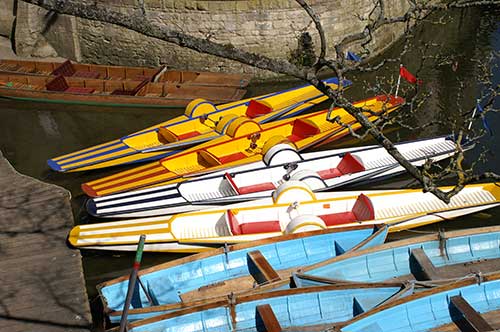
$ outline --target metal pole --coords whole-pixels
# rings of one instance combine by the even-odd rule
[[[120,322],[120,327],[119,332],[125,332],[127,324],[127,318],[130,304],[132,299],[133,293],[136,283],[137,276],[140,266],[146,235],[142,234],[144,235],[140,235],[139,243],[137,248],[136,255],[134,263],[133,268],[130,275],[129,280],[128,288],[125,302]]]
[[[470,131],[475,115],[477,111],[477,105],[479,102],[479,100],[477,100],[476,106],[474,108],[472,116],[468,126],[467,130]]]
[[[397,83],[397,85],[395,94],[395,98],[397,98],[400,84],[401,78],[400,71],[399,73]],[[402,66],[402,64],[400,64],[400,69]]]

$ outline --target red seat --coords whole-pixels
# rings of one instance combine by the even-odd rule
[[[51,75],[57,76],[61,75],[62,76],[72,76],[76,71],[72,64],[70,60],[66,60],[57,67],[51,72]]]
[[[281,229],[279,221],[264,221],[260,222],[251,222],[240,224],[241,233],[244,234],[268,233],[271,232],[281,232]]]
[[[220,157],[218,159],[221,164],[224,164],[243,159],[247,157],[244,153],[240,152],[236,152],[238,153],[235,153]]]
[[[349,212],[334,213],[326,215],[319,216],[325,223],[328,226],[332,226],[336,225],[349,223],[357,221],[355,216],[353,212],[349,211]]]
[[[241,229],[239,223],[234,214],[231,210],[227,210],[226,213],[226,217],[232,234],[235,235],[240,235],[242,234]]]
[[[254,118],[268,113],[274,110],[270,107],[262,103],[255,100],[250,100],[245,115],[249,118]]]
[[[273,183],[269,182],[252,185],[240,187],[238,187],[234,181],[233,177],[228,173],[225,173],[225,178],[227,179],[231,186],[237,193],[242,195],[251,193],[276,189],[275,185]]]
[[[352,211],[355,215],[358,221],[371,220],[375,218],[374,209],[373,205],[369,197],[363,194],[360,194],[357,199],[353,207]]]
[[[193,132],[189,132],[177,135],[177,137],[179,141],[190,138],[195,137],[200,135],[201,134],[197,131],[191,131]]]
[[[75,77],[84,78],[97,79],[100,77],[100,73],[95,71],[77,71],[71,76]]]
[[[318,173],[322,179],[328,179],[340,176],[346,174],[357,173],[365,170],[365,168],[361,161],[357,158],[349,153],[346,153],[342,159],[339,163],[336,168],[329,169],[320,171]]]
[[[111,92],[111,95],[120,95],[135,96],[144,86],[150,82],[150,80],[149,79],[145,79],[134,88],[135,89],[129,90],[117,89]]]
[[[62,75],[60,75],[55,78],[47,83],[46,86],[47,91],[66,92],[70,93],[89,94],[95,91],[96,90],[92,88],[78,87],[70,87],[65,79]]]
[[[65,92],[69,93],[86,94],[90,94],[94,92],[96,90],[92,88],[78,87],[70,87],[63,92]]]
[[[326,215],[318,216],[323,220],[327,226],[331,226],[336,225],[349,223],[357,221],[371,220],[375,218],[373,205],[369,197],[363,194],[360,194],[357,199],[351,211],[338,213],[334,213]]]
[[[239,193],[242,194],[246,194],[264,191],[272,190],[276,189],[276,188],[274,184],[270,182],[265,182],[267,183],[262,183],[248,186],[240,187],[239,188]]]
[[[46,89],[49,91],[58,91],[62,92],[69,88],[69,86],[68,84],[62,75],[59,75],[52,80],[47,83],[46,84]]]
[[[295,142],[314,135],[319,134],[320,130],[314,123],[306,119],[296,119],[293,124],[292,134],[288,137],[289,141]]]
[[[279,221],[272,221],[252,222],[244,223],[240,224],[233,212],[231,210],[227,210],[226,215],[230,230],[233,235],[253,234],[260,233],[277,232],[281,232]]]

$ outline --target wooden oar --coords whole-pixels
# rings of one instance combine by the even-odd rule
[[[137,275],[139,270],[143,252],[146,235],[140,235],[139,243],[137,248],[136,255],[134,263],[133,268],[130,275],[129,280],[128,288],[125,302],[120,322],[120,327],[119,331],[124,332],[126,328],[127,323],[127,319],[129,308],[132,298],[137,278]]]

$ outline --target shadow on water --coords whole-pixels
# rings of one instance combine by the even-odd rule
[[[124,167],[88,172],[61,174],[50,171],[45,162],[49,158],[108,141],[166,120],[182,113],[184,109],[155,109],[145,110],[130,108],[124,109],[66,105],[57,105],[7,101],[0,98],[0,130],[2,134],[0,149],[19,172],[62,186],[71,191],[75,223],[89,223],[99,221],[89,217],[84,210],[85,197],[80,188],[81,183],[115,173]],[[479,9],[450,12],[451,21],[445,25],[428,22],[419,27],[412,50],[403,57],[403,63],[413,70],[418,69],[424,60],[425,69],[417,73],[423,79],[425,88],[432,92],[430,99],[418,116],[412,117],[410,122],[414,125],[427,121],[449,120],[461,124],[463,118],[455,102],[461,82],[465,85],[463,110],[471,110],[479,93],[477,59],[489,59],[493,50],[500,50],[499,12],[489,9]],[[97,304],[95,284],[129,272],[133,261],[133,254],[123,253],[104,253],[96,251],[83,251],[85,273],[89,297],[94,309],[99,308]],[[392,235],[391,239],[415,235],[424,232],[434,232],[440,228],[449,229],[498,224],[499,208],[487,212]],[[348,78],[356,84],[347,92],[352,99],[365,99],[369,95],[368,82],[373,83],[380,77],[396,81],[398,64],[394,64],[378,72],[358,74]],[[439,124],[422,130],[389,128],[387,135],[395,141],[421,138],[450,133],[455,126]],[[497,138],[485,136],[481,142],[489,151],[489,160],[479,165],[478,171],[488,170],[500,173],[500,164],[498,157],[500,150]],[[250,87],[248,95],[256,95],[295,86],[296,82],[287,81],[261,84]],[[370,188],[401,188],[417,185],[408,176],[403,175]],[[182,255],[146,253],[144,257],[143,267],[180,257]],[[321,147],[321,149],[358,144],[373,144],[372,140],[366,139],[361,143],[352,137]],[[439,59],[423,58],[420,52],[427,47],[420,40],[430,41],[434,46],[427,49],[428,54],[440,55]],[[500,133],[500,118],[490,113],[488,120],[493,131]],[[396,56],[400,52],[402,45],[398,43],[382,55],[389,57]],[[497,85],[500,81],[500,72],[495,68],[493,79]],[[470,160],[478,159],[479,151],[469,153]],[[459,66],[454,71],[450,63],[442,59],[450,59]],[[103,319],[96,314],[95,319],[97,326]],[[498,66],[498,59],[491,66]]]

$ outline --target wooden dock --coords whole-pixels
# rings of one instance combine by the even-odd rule
[[[69,200],[71,193],[60,187],[44,183],[35,179],[19,174],[0,153],[0,249],[0,332],[33,331],[41,332],[74,331],[91,331],[91,317],[83,273],[81,257],[78,250],[70,249],[66,244],[66,237],[73,224],[73,219]]]

